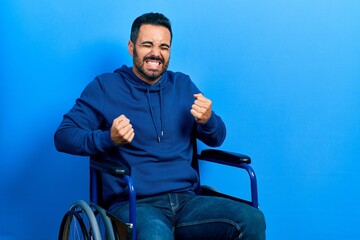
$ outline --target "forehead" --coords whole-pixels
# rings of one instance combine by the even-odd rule
[[[171,36],[170,32],[165,26],[155,25],[145,24],[140,27],[139,32],[138,39],[137,39],[139,42],[148,41],[166,43],[170,44],[171,40]]]

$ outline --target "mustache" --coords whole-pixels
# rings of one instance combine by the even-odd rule
[[[144,60],[145,61],[149,60],[160,61],[162,63],[164,63],[164,60],[162,58],[154,56],[147,56],[149,57],[145,57]]]

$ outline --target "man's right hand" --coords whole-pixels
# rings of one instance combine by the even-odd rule
[[[117,145],[121,145],[123,144],[130,143],[133,139],[135,134],[132,125],[130,124],[130,120],[124,115],[122,114],[113,121],[110,132],[112,141]]]

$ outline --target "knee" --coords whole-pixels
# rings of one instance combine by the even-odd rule
[[[265,235],[266,225],[265,217],[262,211],[261,211],[257,209],[253,209],[256,211],[251,211],[246,217],[246,219],[241,229],[240,238],[238,239],[244,239],[261,240],[265,239]]]
[[[137,239],[156,240],[169,240],[174,238],[173,231],[163,222],[159,220],[155,219],[142,223],[138,223],[137,228]]]
[[[262,211],[258,210],[257,210],[255,215],[254,213],[254,224],[256,225],[258,230],[261,231],[265,231],[266,227],[266,224],[265,217]]]

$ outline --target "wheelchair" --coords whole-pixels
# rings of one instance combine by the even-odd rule
[[[71,239],[116,240],[121,239],[132,240],[136,240],[136,191],[128,169],[117,162],[111,161],[98,161],[90,160],[90,203],[81,200],[74,202],[64,216],[61,223],[58,239],[63,240]],[[250,200],[241,199],[217,191],[211,187],[201,186],[200,181],[198,184],[197,194],[202,195],[218,196],[232,199],[236,201],[244,202],[256,208],[259,208],[258,199],[257,182],[255,173],[252,167],[250,166],[251,160],[249,156],[243,154],[224,151],[216,149],[209,149],[203,150],[199,155],[195,147],[192,163],[193,168],[198,172],[200,180],[199,165],[199,161],[205,161],[237,168],[247,171],[250,181]],[[100,206],[105,206],[101,198],[101,187],[100,174],[104,173],[109,174],[115,177],[122,178],[127,183],[127,187],[129,199],[129,222],[123,223],[110,213]]]

